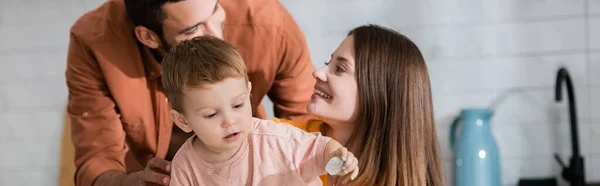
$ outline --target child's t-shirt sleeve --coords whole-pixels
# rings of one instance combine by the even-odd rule
[[[301,122],[296,122],[289,120],[278,118],[272,118],[268,120],[263,120],[263,123],[269,123],[266,125],[262,125],[266,131],[283,135],[289,139],[289,148],[291,152],[291,158],[295,167],[299,170],[304,181],[309,181],[317,176],[325,174],[326,172],[324,168],[327,160],[323,160],[325,147],[331,138],[323,135],[318,131],[323,122],[316,120],[312,120]]]
[[[190,176],[186,174],[191,170],[188,170],[186,165],[181,163],[177,161],[173,161],[172,164],[172,169],[170,175],[170,186],[190,186],[192,185],[192,181],[190,180]]]
[[[195,185],[194,181],[193,172],[189,158],[187,155],[189,150],[194,150],[189,148],[188,143],[192,140],[189,140],[184,143],[175,156],[171,164],[170,182],[169,186],[191,186]]]
[[[331,138],[324,136],[319,132],[315,132],[309,133],[294,127],[289,126],[291,135],[290,141],[290,145],[292,153],[292,159],[295,165],[300,171],[302,178],[306,181],[310,180],[318,176],[326,173],[324,167],[325,166],[324,159],[324,153],[325,147]]]
[[[314,181],[315,179],[319,179],[319,176],[325,174],[324,152],[326,145],[331,139],[330,137],[324,136],[319,132],[307,132],[302,129],[287,123],[278,122],[279,120],[262,120],[258,121],[258,127],[255,133],[259,133],[263,135],[272,136],[279,136],[271,139],[278,139],[283,146],[279,147],[283,149],[286,155],[291,162],[294,169],[298,171],[304,182],[308,183]]]

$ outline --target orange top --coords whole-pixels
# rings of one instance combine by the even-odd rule
[[[145,166],[150,159],[156,156],[164,158],[168,150],[173,126],[169,113],[169,107],[162,87],[160,65],[152,56],[150,50],[139,43],[133,33],[134,26],[127,17],[123,0],[109,0],[96,9],[85,14],[75,22],[70,31],[70,40],[67,61],[66,75],[68,90],[68,112],[72,125],[72,137],[75,150],[75,162],[77,169],[75,179],[76,185],[90,185],[102,173],[108,170],[125,171],[125,155],[130,149],[139,164]],[[265,111],[260,102],[266,94],[274,101],[275,116],[296,120],[308,119],[304,108],[309,103],[315,81],[311,74],[314,70],[304,35],[291,16],[277,0],[246,0],[242,1],[220,0],[221,4],[226,12],[227,18],[224,29],[224,38],[237,48],[246,62],[249,77],[253,84],[251,103],[253,107],[253,117],[266,118]]]
[[[270,120],[274,121],[278,123],[282,123],[292,125],[308,132],[319,132],[324,133],[323,129],[323,125],[325,125],[326,124],[322,121],[313,119],[301,122],[288,120],[287,119],[277,118],[271,118]],[[328,174],[325,174],[320,176],[321,181],[323,182],[323,186],[328,186],[328,178],[329,178]]]

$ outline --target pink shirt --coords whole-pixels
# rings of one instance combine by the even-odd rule
[[[254,119],[252,129],[239,151],[231,159],[221,163],[208,163],[199,156],[193,148],[192,143],[195,135],[188,139],[175,156],[172,162],[171,181],[170,186],[210,186],[223,185],[240,186],[285,185],[310,185],[319,186],[323,185],[318,176],[325,174],[323,157],[326,144],[331,138],[323,136],[319,133],[309,133],[291,125],[279,124],[269,120]]]

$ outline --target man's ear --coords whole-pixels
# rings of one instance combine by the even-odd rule
[[[139,41],[143,44],[153,49],[157,49],[160,45],[161,44],[160,39],[157,34],[144,26],[137,26],[134,28],[134,32],[138,40]]]
[[[171,117],[175,124],[183,131],[187,133],[191,132],[192,130],[191,126],[188,124],[186,119],[182,114],[177,111],[173,109],[170,112]]]

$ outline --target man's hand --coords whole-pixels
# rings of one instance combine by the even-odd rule
[[[144,170],[142,171],[126,174],[120,172],[112,171],[108,171],[99,176],[94,183],[95,186],[100,186],[109,185],[113,186],[117,185],[126,186],[152,186],[156,185],[161,186],[168,186],[170,182],[171,163],[161,158],[155,157],[150,160]]]
[[[146,170],[141,171],[141,178],[140,180],[142,184],[140,185],[151,185],[155,184],[163,186],[168,186],[170,181],[170,179],[171,163],[163,159],[156,157],[155,157],[149,161],[145,169]]]

